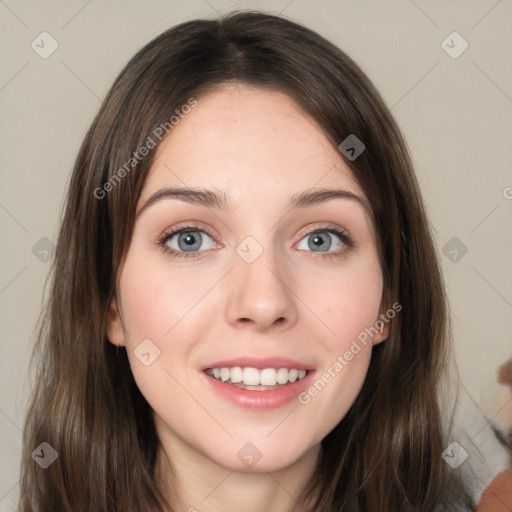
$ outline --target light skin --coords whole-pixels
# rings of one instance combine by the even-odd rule
[[[364,194],[338,150],[286,94],[233,83],[216,88],[198,98],[198,104],[169,134],[159,147],[139,200],[133,237],[118,276],[117,299],[113,301],[108,335],[111,343],[126,347],[135,381],[152,408],[161,445],[157,463],[163,483],[171,460],[179,481],[180,510],[214,511],[241,510],[248,512],[287,511],[310,478],[317,464],[321,440],[339,423],[357,397],[366,376],[373,345],[388,337],[388,324],[305,406],[296,399],[277,409],[258,411],[244,409],[223,399],[206,386],[200,368],[209,363],[240,356],[264,357],[283,356],[307,362],[320,377],[367,327],[374,325],[386,308],[381,306],[383,283],[374,230]],[[224,192],[233,210],[190,203],[168,196],[144,206],[155,193],[169,187],[206,188]],[[189,235],[202,238],[195,257],[173,257],[157,244],[162,235],[190,223]],[[338,198],[290,210],[287,203],[295,193],[323,189],[344,190],[362,199]],[[143,365],[133,351],[146,338],[161,352],[150,366]],[[252,237],[264,251],[250,264],[235,249],[248,237]],[[263,455],[255,465],[248,469],[236,455],[250,441]],[[187,246],[176,234],[163,243],[168,249],[186,254]],[[352,238],[352,248],[340,236],[324,231],[332,227]]]

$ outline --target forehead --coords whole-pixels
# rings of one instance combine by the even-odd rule
[[[197,98],[197,104],[188,114],[184,114],[157,148],[154,160],[141,196],[141,200],[160,188],[172,186],[207,186],[226,192],[229,206],[235,209],[248,202],[261,203],[261,199],[286,201],[299,190],[322,188],[341,188],[362,197],[364,194],[336,147],[331,143],[317,124],[303,112],[289,96],[279,91],[273,91],[243,84],[230,84],[217,87]]]

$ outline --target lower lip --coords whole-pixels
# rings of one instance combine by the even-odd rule
[[[314,372],[311,369],[304,378],[298,381],[284,385],[280,388],[266,391],[252,390],[248,390],[224,383],[202,372],[209,384],[217,394],[227,401],[239,406],[250,409],[259,410],[267,410],[281,407],[297,398],[298,400],[298,395],[310,386]]]

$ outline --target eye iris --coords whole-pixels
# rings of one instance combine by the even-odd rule
[[[331,244],[331,240],[330,236],[326,233],[326,236],[322,235],[316,234],[314,236],[310,241],[309,245],[311,249],[315,248],[319,248],[322,250],[320,251],[325,251],[329,249]],[[326,238],[328,239],[328,246],[326,247],[322,247],[323,242],[327,239]]]
[[[198,249],[201,244],[202,238],[200,234],[194,235],[190,234],[190,232],[186,232],[180,234],[178,238],[178,245],[182,251],[183,250],[188,251]],[[180,242],[184,242],[186,245],[184,248]]]

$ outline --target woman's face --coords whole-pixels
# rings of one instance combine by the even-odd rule
[[[368,369],[372,346],[387,337],[388,324],[377,334],[369,330],[379,319],[383,282],[374,233],[366,198],[339,153],[315,124],[303,114],[287,95],[244,85],[233,85],[215,89],[199,98],[196,106],[176,124],[159,147],[139,201],[133,237],[120,273],[117,302],[120,318],[114,312],[108,332],[112,344],[125,345],[135,380],[153,410],[159,436],[170,452],[186,448],[211,462],[233,470],[274,471],[288,466],[317,446],[347,412],[360,391]],[[261,390],[239,388],[244,383],[249,386],[258,382],[267,386]],[[319,190],[344,191],[340,194],[317,194]],[[171,233],[187,225],[185,233]],[[183,191],[173,195],[170,189]]]

